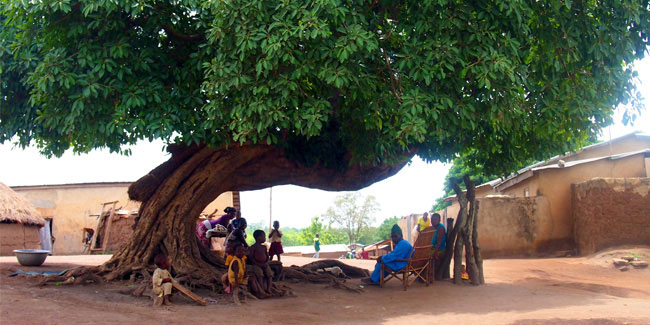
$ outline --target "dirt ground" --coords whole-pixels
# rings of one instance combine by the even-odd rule
[[[361,294],[320,285],[288,283],[294,290],[298,297],[251,301],[239,307],[234,306],[228,297],[213,294],[208,291],[198,291],[201,296],[214,298],[219,302],[202,308],[177,295],[174,306],[154,309],[148,297],[135,298],[118,292],[128,284],[120,283],[80,286],[64,286],[50,285],[41,288],[33,286],[36,280],[28,276],[6,277],[12,271],[35,269],[20,266],[14,257],[0,257],[0,324],[161,324],[216,323],[229,319],[235,323],[266,324],[276,323],[305,324],[425,323],[486,324],[650,324],[650,269],[632,269],[624,273],[611,266],[611,259],[626,251],[650,258],[650,249],[611,251],[588,257],[537,259],[487,259],[484,264],[487,285],[475,287],[468,285],[457,286],[447,281],[436,282],[429,288],[418,282],[405,292],[397,281],[392,281],[384,288],[366,286]],[[83,265],[98,265],[110,256],[50,256],[40,270],[58,270]],[[313,259],[287,256],[282,259],[285,265],[310,263]],[[372,269],[373,261],[347,260],[351,265]],[[360,280],[349,280],[349,284],[360,285]]]

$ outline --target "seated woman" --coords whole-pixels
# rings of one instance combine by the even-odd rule
[[[412,250],[412,246],[408,241],[404,240],[401,228],[397,225],[394,225],[391,230],[391,239],[395,245],[393,251],[377,258],[377,262],[374,270],[369,278],[362,279],[362,282],[369,284],[379,284],[381,267],[385,270],[384,274],[387,276],[390,270],[397,271],[403,268],[407,265],[407,261],[396,261],[399,259],[408,259]]]

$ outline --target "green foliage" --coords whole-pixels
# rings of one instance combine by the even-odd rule
[[[485,183],[498,178],[498,175],[491,174],[486,174],[482,166],[483,165],[471,166],[469,165],[465,156],[461,156],[453,160],[453,163],[445,177],[444,186],[444,193],[441,197],[437,198],[431,209],[432,212],[443,210],[443,209],[452,204],[449,202],[442,202],[447,197],[456,195],[456,194],[451,186],[451,179],[454,178],[459,181],[458,184],[461,189],[465,190],[465,185],[462,181],[464,175],[469,175],[471,180],[477,185]]]
[[[306,243],[302,241],[302,234],[301,236],[302,231],[300,229],[294,228],[286,228],[282,227],[280,228],[283,233],[282,242],[283,246],[295,246],[308,245],[311,243]]]
[[[268,225],[261,221],[260,222],[252,223],[247,225],[246,234],[247,234],[246,241],[249,245],[251,245],[255,244],[255,239],[253,236],[253,232],[256,230],[260,229],[264,231],[267,237],[269,232],[268,229]]]
[[[324,226],[322,222],[319,219],[319,217],[313,217],[310,226],[301,230],[301,242],[305,245],[312,245],[316,234],[318,233],[319,235],[321,245],[328,244],[333,244],[335,240],[335,236],[330,232],[328,227]]]
[[[359,236],[355,241],[360,244],[367,245],[374,243],[376,240],[377,227],[364,227],[361,231]]]
[[[401,219],[399,217],[395,216],[394,217],[385,219],[380,226],[376,229],[373,241],[371,242],[376,242],[391,238],[390,237],[391,232],[391,228]]]
[[[354,192],[339,196],[335,199],[334,206],[329,208],[323,217],[328,221],[330,225],[337,225],[343,229],[347,238],[347,244],[356,243],[361,234],[362,230],[367,229],[374,219],[373,215],[379,210],[379,204],[373,196],[366,197],[361,205],[359,204],[360,196],[359,192]]]
[[[317,163],[345,169],[348,159],[369,163],[390,163],[406,154],[416,153],[426,160],[449,161],[463,154],[472,165],[482,164],[487,174],[509,173],[530,159],[539,160],[577,147],[611,121],[613,108],[620,103],[637,102],[631,63],[645,56],[650,22],[647,0],[570,1],[344,1],[340,0],[222,1],[185,0],[176,2],[81,0],[6,1],[0,3],[0,142],[14,141],[23,147],[34,142],[48,155],[60,155],[69,148],[79,153],[102,147],[125,153],[123,146],[144,139],[221,146],[234,142],[267,144],[282,147],[292,158],[307,164]]]

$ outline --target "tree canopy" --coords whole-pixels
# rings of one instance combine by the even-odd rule
[[[374,196],[367,196],[360,205],[359,202],[361,197],[358,192],[337,196],[334,202],[334,206],[330,207],[324,215],[324,219],[329,221],[330,225],[337,225],[343,229],[347,236],[348,244],[356,243],[360,237],[363,230],[369,227],[374,220],[374,215],[379,209],[379,205]]]
[[[531,158],[538,160],[574,148],[609,123],[615,105],[636,101],[631,64],[645,55],[650,22],[648,1],[629,0],[593,1],[392,1],[388,0],[354,1],[332,0],[236,1],[46,0],[38,1],[2,1],[0,15],[0,142],[14,141],[23,146],[36,143],[46,155],[60,155],[68,148],[80,153],[104,147],[117,152],[141,139],[163,139],[166,143],[206,144],[217,148],[236,143],[265,144],[280,148],[300,162],[338,168],[345,162],[388,163],[416,153],[426,160],[450,160],[461,154],[482,165],[488,173],[510,171]]]

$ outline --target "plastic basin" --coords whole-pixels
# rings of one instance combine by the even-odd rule
[[[19,263],[24,266],[39,266],[43,264],[47,257],[50,251],[46,250],[34,249],[17,249],[12,251],[15,253]]]

